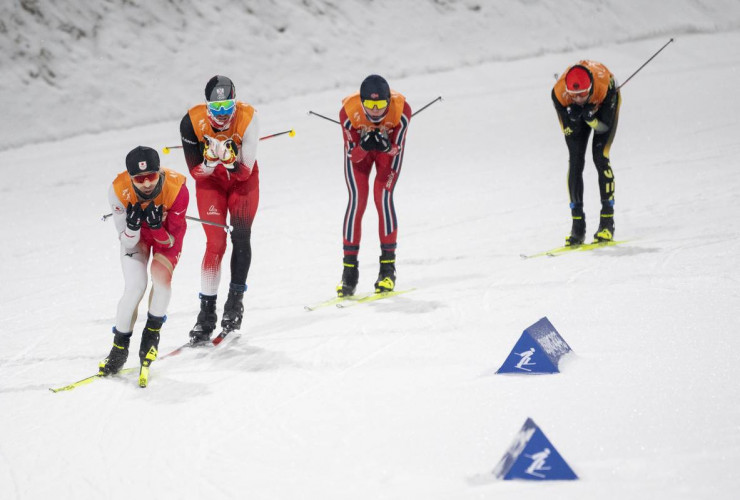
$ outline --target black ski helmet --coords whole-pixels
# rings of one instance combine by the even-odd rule
[[[368,99],[373,100],[390,100],[391,94],[388,82],[381,76],[373,74],[365,78],[360,87],[360,96],[363,101]]]
[[[209,80],[205,88],[205,97],[207,102],[217,101],[221,101],[229,99],[235,99],[235,87],[232,81],[228,77],[220,75],[216,75]]]
[[[160,159],[156,150],[145,146],[138,146],[127,154],[125,161],[126,168],[130,176],[134,176],[145,173],[158,172],[160,169]]]

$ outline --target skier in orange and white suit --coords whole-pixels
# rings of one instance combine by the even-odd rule
[[[241,328],[243,312],[243,295],[247,288],[246,281],[251,262],[251,229],[259,203],[259,171],[256,159],[256,153],[259,136],[258,116],[252,105],[236,100],[235,86],[229,78],[217,74],[208,82],[205,89],[206,102],[192,107],[182,119],[180,126],[183,149],[188,169],[195,180],[197,205],[201,219],[224,225],[229,212],[232,227],[231,238],[233,245],[230,262],[230,283],[221,323],[222,328],[229,331]],[[208,341],[217,323],[216,303],[221,271],[221,262],[226,250],[227,236],[223,229],[211,225],[203,224],[207,242],[201,268],[200,314],[190,334],[191,342],[198,343]]]
[[[158,153],[154,149],[140,146],[128,153],[126,160],[126,170],[117,176],[110,188],[108,196],[113,212],[112,216],[120,239],[120,256],[124,279],[124,292],[118,304],[114,334],[113,347],[108,357],[100,363],[100,374],[107,375],[120,371],[127,359],[129,345],[139,306],[147,287],[147,266],[151,257],[151,276],[152,284],[146,324],[142,336],[139,354],[141,364],[148,367],[157,357],[161,328],[166,318],[167,308],[170,300],[172,275],[179,260],[186,228],[186,215],[189,199],[185,176],[160,166]]]
[[[360,92],[346,97],[339,115],[344,134],[344,170],[349,196],[343,227],[343,269],[342,278],[336,289],[338,296],[349,296],[354,294],[359,278],[358,259],[361,237],[361,223],[367,203],[369,190],[369,176],[374,164],[376,172],[373,188],[374,200],[379,220],[379,235],[381,251],[379,275],[375,283],[375,292],[392,291],[396,281],[395,257],[398,226],[393,196],[394,189],[401,171],[406,135],[412,114],[411,109],[404,96],[391,90],[386,80],[378,75],[370,75],[361,83]]]
[[[592,129],[594,133],[592,148],[593,161],[597,169],[601,203],[600,224],[594,236],[595,241],[612,241],[614,233],[614,202],[615,182],[609,156],[611,147],[617,128],[621,98],[614,76],[603,64],[593,61],[583,60],[566,70],[556,83],[551,94],[569,152],[568,182],[572,220],[571,234],[566,237],[566,245],[581,245],[585,239],[586,225],[583,204],[583,172],[588,141]]]

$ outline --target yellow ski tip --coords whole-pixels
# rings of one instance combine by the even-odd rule
[[[148,384],[149,372],[149,367],[147,366],[142,365],[141,368],[139,378],[139,387],[144,388],[146,388]]]

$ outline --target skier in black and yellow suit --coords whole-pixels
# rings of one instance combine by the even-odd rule
[[[601,207],[599,227],[594,236],[595,241],[612,241],[614,234],[614,197],[615,183],[609,155],[617,127],[621,97],[613,74],[601,63],[587,60],[583,60],[566,70],[556,83],[551,94],[569,152],[568,184],[572,219],[571,233],[566,238],[566,245],[579,245],[584,243],[586,228],[585,216],[583,206],[583,173],[588,142],[591,130],[595,131],[592,146],[593,160],[598,173]]]

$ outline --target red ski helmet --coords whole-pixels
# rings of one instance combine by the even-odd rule
[[[582,94],[590,91],[592,86],[592,78],[590,73],[584,66],[576,65],[569,69],[565,77],[566,91],[571,94]]]

